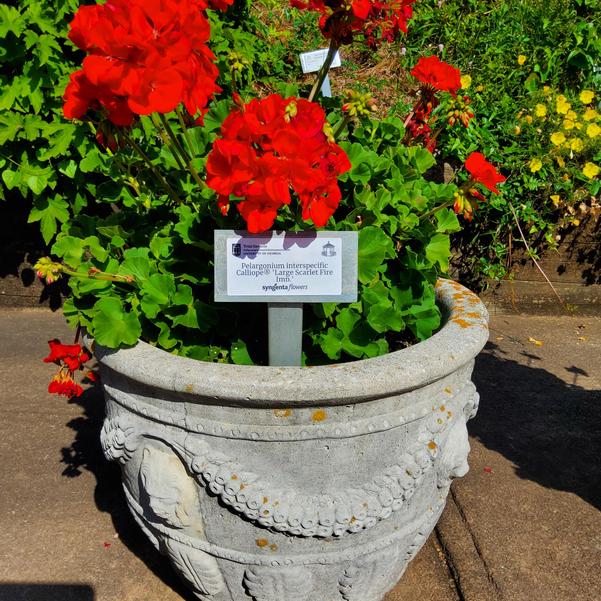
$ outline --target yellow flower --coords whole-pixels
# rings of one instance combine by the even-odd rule
[[[552,201],[554,206],[556,207],[559,205],[560,201],[560,196],[558,195],[551,195],[550,198]]]
[[[575,123],[575,127],[577,130],[581,130],[583,127],[583,123],[576,121]]]
[[[583,104],[590,104],[593,100],[595,96],[594,92],[589,90],[583,90],[580,94],[579,98]]]
[[[533,120],[532,116],[530,115],[525,115],[527,116],[523,119],[529,124],[532,124]]]
[[[546,116],[547,112],[547,108],[545,105],[541,104],[537,104],[535,108],[535,113],[537,117],[542,117]]]
[[[579,152],[583,150],[584,145],[581,139],[579,138],[575,138],[571,140],[570,145],[570,149],[575,152]]]
[[[597,120],[599,117],[599,113],[594,109],[588,108],[585,112],[582,118],[586,121],[590,121]]]
[[[518,125],[517,124],[514,131],[515,135],[519,135],[521,132],[521,127]]]
[[[565,135],[561,132],[556,132],[551,135],[550,139],[553,144],[557,146],[559,146],[564,143],[566,139]]]
[[[601,134],[601,127],[599,126],[595,123],[591,123],[587,128],[586,132],[589,138],[594,138]]]
[[[520,55],[522,54],[518,55],[517,61],[519,65],[523,65],[526,62],[527,58],[525,55]]]
[[[597,165],[591,162],[587,162],[584,167],[583,169],[583,173],[587,178],[591,179],[597,176],[601,170]]]
[[[484,86],[481,84],[477,86],[475,90],[477,91],[475,92],[482,92],[484,90]]]
[[[551,88],[548,86],[544,86],[543,89],[543,94],[548,97],[549,96],[551,95]]]
[[[538,171],[542,168],[542,162],[539,158],[535,158],[530,161],[529,166],[530,169],[532,173],[534,173]]]
[[[566,130],[570,130],[574,128],[575,126],[575,122],[572,120],[568,119],[564,119],[563,124],[563,128]]]
[[[556,113],[566,115],[571,108],[571,104],[569,103],[564,95],[559,95],[556,100]]]
[[[576,121],[578,116],[576,112],[570,109],[566,115],[566,118],[573,121]]]
[[[471,76],[466,74],[466,75],[461,76],[461,88],[465,90],[469,89],[471,85],[472,81],[472,77]]]
[[[558,165],[560,168],[564,168],[565,166],[565,160],[560,156],[556,156],[555,159],[558,164]]]

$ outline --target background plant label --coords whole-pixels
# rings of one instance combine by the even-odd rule
[[[271,231],[256,235],[228,230],[216,230],[215,235],[215,300],[225,302],[354,302],[357,298],[357,232],[281,232]]]
[[[328,53],[328,48],[302,53],[299,56],[303,73],[311,73],[319,71],[324,63]],[[336,68],[341,66],[341,61],[339,52],[337,52],[330,68]]]

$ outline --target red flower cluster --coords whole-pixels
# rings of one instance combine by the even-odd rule
[[[461,75],[459,70],[435,56],[422,57],[410,73],[427,86],[438,91],[446,91],[455,96],[461,87]]]
[[[318,227],[324,226],[337,208],[341,198],[341,193],[337,183],[338,176],[350,169],[350,163],[344,151],[327,137],[325,113],[319,105],[303,99],[291,98],[285,99],[274,93],[263,100],[256,99],[232,112],[222,125],[221,138],[216,140],[207,160],[207,184],[220,195],[219,206],[227,213],[230,195],[243,199],[236,206],[247,223],[248,230],[253,233],[265,231],[272,226],[279,208],[291,202],[291,187],[301,202],[303,219],[312,221]]]
[[[60,366],[58,373],[52,379],[48,387],[48,392],[66,396],[70,398],[81,395],[83,391],[82,387],[74,381],[73,376],[74,372],[78,370],[83,370],[86,362],[90,360],[90,355],[84,351],[80,344],[67,345],[63,344],[57,339],[53,339],[48,342],[50,349],[49,355],[42,360],[47,363],[54,363]],[[87,378],[92,380],[96,378],[93,373],[89,371]]]
[[[407,131],[412,141],[420,140],[426,148],[432,152],[436,145],[436,140],[429,123],[433,110],[441,103],[435,95],[440,91],[446,91],[456,97],[458,91],[461,87],[461,75],[459,70],[442,61],[435,56],[431,56],[420,59],[410,73],[424,84],[421,88],[421,94],[406,125]]]
[[[400,31],[407,32],[407,22],[411,19],[413,13],[412,4],[417,0],[391,0],[385,1],[369,0],[290,0],[291,5],[302,10],[312,10],[322,13],[319,22],[321,31],[326,37],[334,40],[339,44],[348,44],[352,42],[354,33],[361,32],[365,35],[368,43],[371,47],[376,47],[381,40],[392,41],[397,37]]]
[[[131,125],[136,114],[143,115],[155,112],[166,113],[183,103],[191,115],[204,110],[210,98],[219,89],[215,82],[218,75],[213,54],[207,45],[210,35],[210,26],[205,11],[208,6],[206,0],[108,0],[104,5],[80,6],[71,24],[69,39],[88,54],[83,63],[83,69],[72,74],[64,95],[64,113],[67,118],[80,118],[90,109],[101,111],[117,126]],[[225,8],[233,0],[211,0],[211,5]]]
[[[471,175],[474,182],[481,184],[494,193],[499,195],[499,189],[495,186],[499,183],[506,181],[506,178],[498,173],[496,169],[491,163],[487,161],[483,154],[478,152],[472,152],[465,162],[465,167]]]

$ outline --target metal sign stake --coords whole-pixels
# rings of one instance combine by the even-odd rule
[[[269,354],[269,366],[302,366],[302,341],[303,303],[268,303],[268,332]]]

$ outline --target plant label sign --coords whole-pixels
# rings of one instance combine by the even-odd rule
[[[333,232],[325,231],[287,232],[269,231],[262,234],[250,234],[244,231],[215,230],[215,301],[228,302],[309,303],[332,302],[353,302],[357,300],[357,258],[358,239],[357,232]]]
[[[328,54],[328,48],[301,53],[299,56],[303,73],[307,74],[308,73],[318,72],[320,70],[324,63]],[[341,61],[339,52],[337,52],[330,68],[336,68],[341,66]]]

